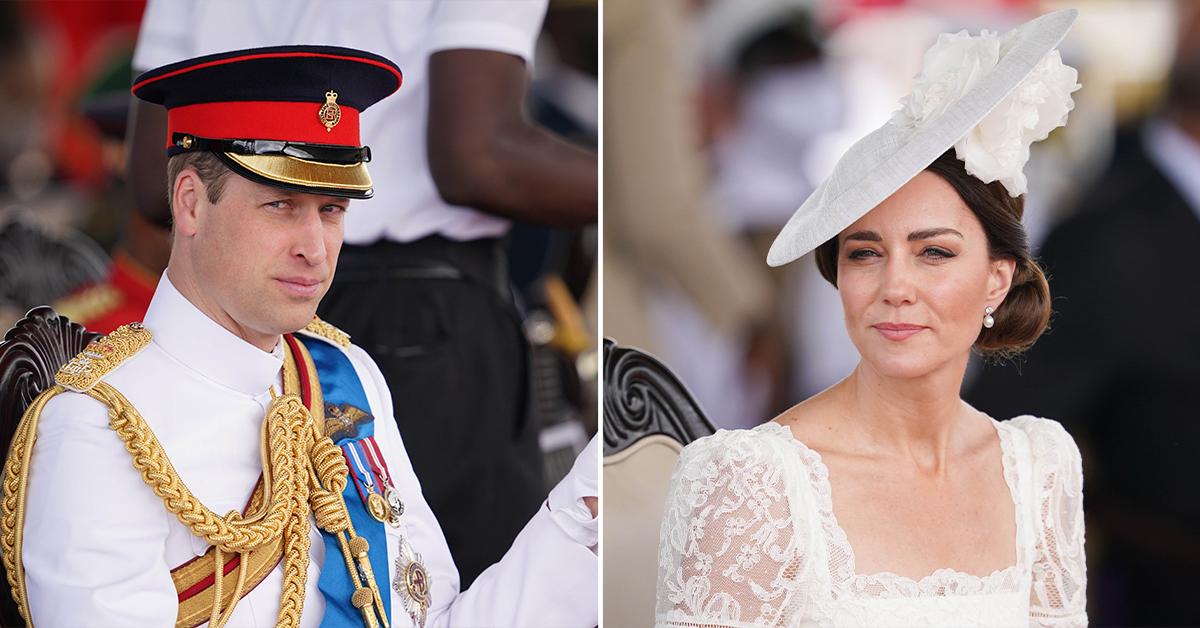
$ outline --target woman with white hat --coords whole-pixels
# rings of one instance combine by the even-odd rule
[[[753,430],[722,431],[686,447],[675,473],[662,528],[656,621],[661,626],[942,626],[1087,625],[1081,460],[1073,439],[1056,422],[1027,415],[999,423],[961,401],[959,393],[971,349],[988,356],[1011,357],[1034,343],[1049,323],[1050,297],[1046,278],[1030,254],[1021,220],[1026,182],[1022,172],[1031,144],[1066,122],[1077,77],[1054,50],[1077,15],[1070,9],[1042,16],[1006,34],[944,34],[927,54],[913,91],[889,122],[854,145],[781,231],[767,258],[771,265],[787,264],[813,250],[822,275],[840,290],[847,329],[862,358],[848,378]]]

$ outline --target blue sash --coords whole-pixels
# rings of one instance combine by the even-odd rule
[[[340,349],[322,340],[297,333],[296,338],[305,345],[316,367],[328,421],[331,413],[347,418],[340,423],[346,427],[334,435],[334,442],[345,451],[347,447],[357,447],[360,457],[363,450],[361,440],[373,435],[374,422],[364,390],[351,362]],[[350,604],[354,590],[337,537],[322,530],[325,547],[325,558],[318,584],[327,604],[321,628],[361,627],[363,622],[361,612]],[[354,478],[348,478],[343,497],[355,531],[369,542],[369,558],[389,623],[391,622],[388,554],[384,524],[371,516],[361,498]],[[350,473],[355,475],[355,464],[350,460]]]

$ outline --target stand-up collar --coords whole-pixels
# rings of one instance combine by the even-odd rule
[[[176,289],[164,271],[145,316],[144,324],[153,336],[153,342],[174,359],[212,381],[239,392],[253,396],[261,394],[274,384],[282,367],[283,357],[281,344],[277,342],[273,352],[265,352],[229,331],[203,313]]]

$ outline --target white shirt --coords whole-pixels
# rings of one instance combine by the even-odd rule
[[[88,626],[158,627],[174,625],[179,606],[169,570],[207,551],[207,544],[178,522],[141,478],[118,436],[108,425],[107,408],[83,394],[62,393],[49,402],[41,415],[30,467],[23,551],[28,597],[33,623],[40,628]],[[125,395],[153,430],[182,480],[203,504],[218,514],[242,509],[261,473],[260,428],[270,398],[269,387],[279,382],[282,360],[279,350],[270,354],[250,345],[206,317],[174,288],[164,273],[144,321],[154,338],[149,345],[103,379]],[[375,437],[405,505],[402,528],[386,527],[389,569],[393,569],[402,533],[422,556],[432,581],[432,604],[426,626],[594,626],[597,621],[597,558],[588,547],[596,544],[597,522],[581,503],[584,495],[595,495],[596,442],[528,524],[503,559],[481,574],[470,589],[460,594],[457,571],[437,521],[424,499],[394,420],[391,396],[377,367],[359,347],[344,349],[360,378],[375,420]],[[276,622],[282,579],[282,563],[237,605],[228,626],[272,626]],[[319,626],[326,605],[317,585],[326,550],[314,522],[302,626]],[[411,621],[389,575],[378,582],[383,595],[391,591],[392,626],[409,626]]]
[[[383,240],[408,242],[436,233],[457,241],[502,236],[512,225],[507,219],[443,202],[436,189],[427,163],[428,57],[436,51],[454,49],[482,49],[517,55],[529,63],[549,0],[359,0],[338,2],[313,0],[150,0],[145,10],[132,65],[139,72],[197,56],[253,47],[303,44],[344,46],[376,53],[396,62],[404,75],[400,90],[370,108],[361,118],[361,138],[373,151],[369,167],[376,195],[370,201],[355,201],[345,219],[345,242],[360,245]]]

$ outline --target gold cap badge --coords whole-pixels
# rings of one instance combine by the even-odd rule
[[[340,107],[336,101],[338,97],[337,92],[331,90],[326,92],[325,96],[326,100],[318,112],[319,119],[329,132],[340,122],[341,114]]]

